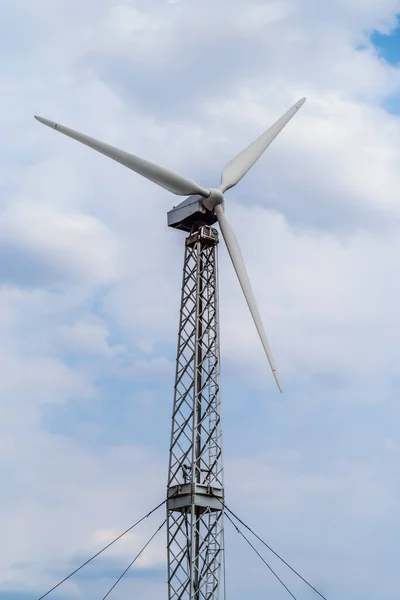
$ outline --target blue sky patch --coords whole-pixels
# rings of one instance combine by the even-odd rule
[[[391,65],[398,65],[400,62],[400,16],[398,19],[398,26],[388,35],[384,35],[378,32],[374,32],[371,37],[371,41],[378,51],[380,56]]]

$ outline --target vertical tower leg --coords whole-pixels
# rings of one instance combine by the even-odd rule
[[[223,508],[223,486],[222,441],[219,384],[220,367],[219,344],[217,259],[218,232],[211,227],[201,224],[186,240],[179,331],[169,468],[167,513],[168,519],[168,578],[169,600],[218,600],[222,552]]]

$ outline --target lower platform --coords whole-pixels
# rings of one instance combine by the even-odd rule
[[[178,511],[182,511],[192,506],[202,508],[206,511],[223,511],[224,493],[221,488],[194,483],[186,483],[173,486],[168,489],[167,499],[167,506],[168,510]]]

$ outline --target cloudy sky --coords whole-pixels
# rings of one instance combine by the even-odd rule
[[[224,247],[220,251],[222,362],[227,504],[331,600],[370,600],[399,596],[400,407],[397,396],[400,379],[400,198],[400,33],[396,31],[400,0],[141,0],[15,0],[0,7],[0,356],[0,600],[33,600],[164,498],[184,235],[166,227],[166,213],[177,199],[113,162],[40,125],[32,115],[48,117],[171,168],[206,186],[218,185],[221,167],[303,95],[309,100],[253,170],[227,197],[226,208],[241,245],[285,389],[282,397],[276,389]],[[100,598],[164,518],[162,509],[99,561],[50,596],[63,600]],[[229,600],[288,596],[227,524],[227,593]],[[166,599],[164,535],[160,534],[137,566],[110,598]],[[315,597],[280,569],[280,574],[301,600]]]

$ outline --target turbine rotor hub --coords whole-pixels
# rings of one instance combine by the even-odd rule
[[[210,191],[210,195],[206,198],[204,198],[202,202],[205,208],[211,211],[213,211],[215,207],[216,206],[224,203],[224,196],[220,189],[212,189],[208,191]]]

